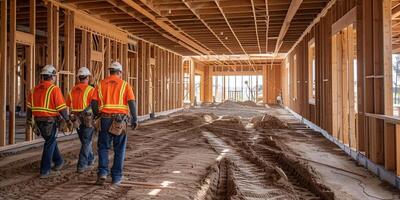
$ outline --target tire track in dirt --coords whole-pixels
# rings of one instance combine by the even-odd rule
[[[269,143],[261,145],[257,141],[265,141],[265,137],[263,133],[258,132],[250,127],[250,129],[243,131],[237,131],[244,128],[241,122],[236,119],[238,118],[232,118],[230,121],[226,119],[226,123],[219,123],[218,128],[212,125],[206,128],[211,131],[230,146],[238,147],[237,151],[252,162],[262,166],[265,166],[271,170],[272,168],[272,174],[278,172],[279,176],[270,180],[280,185],[283,184],[289,191],[293,195],[292,199],[333,199],[334,197],[333,193],[330,189],[316,181],[316,177],[312,174],[308,165],[288,156],[293,152],[287,151],[287,153],[278,153],[275,151],[271,151],[270,148],[283,152],[288,149],[277,145],[273,141]],[[232,127],[236,127],[233,131]],[[271,143],[275,145],[270,146]]]
[[[83,174],[76,174],[76,163],[79,146],[64,156],[67,163],[65,169],[48,179],[38,179],[37,175],[28,180],[21,180],[18,184],[14,184],[0,188],[0,197],[6,199],[57,199],[61,198],[74,199],[122,199],[127,198],[126,195],[137,187],[144,187],[139,185],[129,186],[130,182],[146,182],[149,177],[160,173],[159,169],[168,161],[173,159],[178,155],[182,154],[183,150],[195,147],[209,148],[205,141],[195,128],[189,132],[181,131],[205,122],[197,116],[178,116],[150,126],[143,126],[140,130],[129,133],[128,138],[123,186],[119,187],[112,187],[108,184],[104,186],[93,185],[97,177],[95,169]],[[27,166],[38,166],[38,162],[33,162],[13,170],[14,171],[23,171],[28,174],[32,174],[34,170],[26,171]],[[194,194],[196,188],[190,188]],[[110,159],[110,164],[112,164],[112,155]],[[185,158],[185,161],[191,158]]]
[[[234,146],[228,144],[217,136],[210,132],[204,132],[203,135],[207,138],[209,143],[214,147],[216,151],[220,153],[220,161],[225,155],[228,160],[228,171],[231,170],[231,174],[228,179],[230,190],[236,191],[229,194],[232,198],[261,199],[294,199],[293,195],[285,187],[275,184],[272,180],[270,173],[274,173],[272,169],[267,169],[248,160],[248,158],[244,157],[238,152]]]

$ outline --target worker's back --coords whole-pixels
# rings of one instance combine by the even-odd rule
[[[58,112],[66,107],[64,99],[61,92],[60,88],[53,84],[49,81],[42,81],[29,93],[27,105],[32,111],[33,116],[40,117],[50,117],[59,116]]]
[[[70,107],[71,111],[74,112],[80,112],[87,108],[89,106],[93,96],[94,92],[94,88],[91,86],[85,83],[80,83],[75,86],[72,89],[67,99],[67,106]]]
[[[100,111],[101,113],[116,114],[128,114],[128,100],[134,99],[134,97],[132,89],[127,82],[114,75],[111,75],[103,80],[98,84],[97,91],[97,99],[99,103]]]

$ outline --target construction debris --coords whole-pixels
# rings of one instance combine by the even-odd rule
[[[267,114],[263,115],[265,116],[259,116],[252,118],[251,123],[255,124],[254,125],[254,128],[269,129],[283,129],[288,128],[287,124],[286,124],[277,118],[271,115]]]

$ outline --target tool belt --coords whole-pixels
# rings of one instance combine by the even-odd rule
[[[75,112],[71,113],[70,118],[70,119],[73,123],[73,128],[75,129],[79,129],[80,125],[82,124],[87,128],[93,128],[94,126],[94,116],[92,112],[84,111],[80,112]]]
[[[79,129],[81,122],[79,115],[79,113],[74,113],[76,112],[72,113],[71,113],[69,117],[73,124],[73,129]]]
[[[111,114],[112,122],[112,123],[109,129],[109,132],[114,135],[118,135],[117,136],[122,134],[126,134],[127,126],[128,116],[124,114],[113,114],[112,116]]]
[[[55,126],[56,120],[56,118],[54,117],[35,117],[35,121],[36,121],[35,125],[33,128],[35,132],[40,134],[43,137],[47,137],[51,136],[51,133],[53,129],[53,126]]]

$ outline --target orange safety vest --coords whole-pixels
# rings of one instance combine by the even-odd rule
[[[32,110],[32,115],[38,117],[52,117],[59,116],[59,111],[66,108],[65,100],[61,92],[60,88],[53,84],[49,81],[42,81],[33,89],[32,89],[28,96],[27,107]]]
[[[114,75],[111,75],[105,79],[100,82],[97,87],[94,99],[99,101],[99,109],[100,113],[115,114],[128,114],[128,101],[135,99],[131,86],[125,81]]]
[[[73,112],[81,112],[89,106],[93,96],[94,92],[94,88],[91,86],[87,84],[83,83],[80,83],[75,86],[72,89],[67,98],[67,105],[71,110]]]

